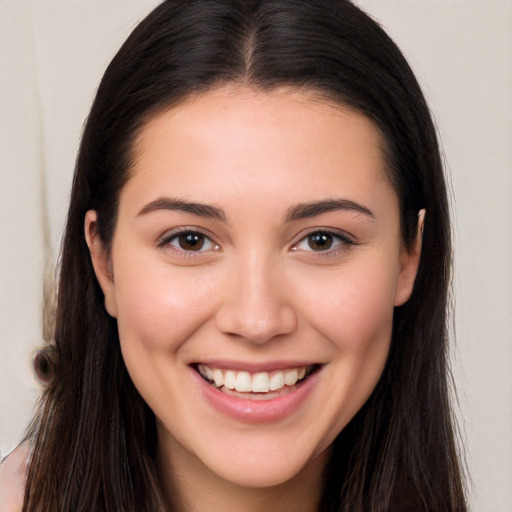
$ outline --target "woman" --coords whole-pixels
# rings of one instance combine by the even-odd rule
[[[398,48],[370,18],[347,1],[221,1],[165,1],[137,27],[105,72],[84,131],[76,169],[60,267],[54,348],[48,354],[56,368],[29,434],[30,452],[23,510],[190,510],[405,511],[466,511],[448,397],[446,367],[446,316],[450,263],[450,232],[445,186],[435,132],[419,86]]]

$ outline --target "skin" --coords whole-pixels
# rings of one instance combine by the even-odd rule
[[[0,510],[3,512],[20,512],[22,509],[25,479],[29,461],[29,451],[28,442],[25,441],[15,448],[4,461],[0,464]]]
[[[167,494],[185,510],[314,511],[318,505],[323,471],[333,440],[367,400],[380,377],[390,347],[393,309],[410,297],[422,248],[419,236],[410,251],[405,248],[400,234],[398,199],[387,178],[378,129],[367,118],[348,109],[322,101],[310,93],[287,89],[267,93],[231,86],[204,93],[156,116],[147,123],[136,142],[131,177],[121,191],[116,231],[108,254],[96,233],[96,212],[87,212],[85,223],[86,238],[108,312],[117,319],[124,360],[136,387],[156,415],[159,435],[158,458]],[[322,364],[314,385],[300,406],[278,421],[254,423],[228,417],[210,405],[197,388],[191,363],[219,360],[244,364],[262,364],[306,362]],[[164,198],[174,198],[215,207],[220,218],[147,204]],[[362,208],[339,208],[290,218],[290,212],[299,205],[342,199]],[[174,230],[184,228],[207,235],[200,251],[185,250]],[[332,232],[328,247],[311,244],[311,232]]]

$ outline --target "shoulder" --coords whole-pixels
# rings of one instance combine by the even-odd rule
[[[29,457],[29,450],[28,441],[25,441],[12,451],[0,464],[0,510],[3,512],[21,512],[23,502],[24,488]]]

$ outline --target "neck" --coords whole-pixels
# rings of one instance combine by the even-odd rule
[[[323,475],[330,453],[330,449],[311,462],[290,480],[271,487],[244,487],[225,480],[205,467],[195,456],[174,442],[172,448],[168,446],[159,446],[158,455],[158,463],[165,492],[169,501],[173,506],[173,512],[217,512],[221,510],[242,510],[246,512],[290,512],[318,512],[323,488]]]

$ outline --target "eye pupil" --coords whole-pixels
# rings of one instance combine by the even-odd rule
[[[179,244],[182,249],[189,251],[198,251],[203,247],[204,243],[204,236],[196,233],[187,233],[179,236]]]
[[[320,251],[330,249],[333,243],[333,237],[326,233],[316,233],[308,236],[308,244],[311,249],[315,251]]]

